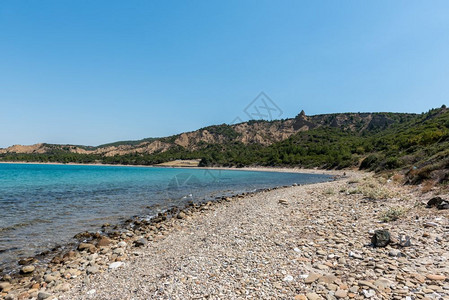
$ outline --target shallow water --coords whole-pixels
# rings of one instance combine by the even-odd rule
[[[87,230],[91,231],[99,229],[102,224],[119,222],[134,215],[151,216],[172,206],[182,206],[189,201],[201,201],[211,199],[216,197],[283,185],[302,184],[326,181],[331,177],[327,175],[231,170],[217,170],[139,167],[20,164],[0,164],[0,268],[10,268],[19,258],[33,256],[58,244],[69,242],[75,234]]]

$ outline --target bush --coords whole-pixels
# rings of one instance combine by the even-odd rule
[[[391,157],[387,158],[384,164],[384,168],[388,170],[395,169],[401,166],[401,164],[398,159],[397,157]]]
[[[383,222],[389,222],[394,221],[398,219],[403,215],[405,211],[403,208],[399,207],[392,207],[385,211],[380,214],[380,220]]]

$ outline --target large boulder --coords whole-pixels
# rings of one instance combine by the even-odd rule
[[[391,236],[389,231],[387,230],[376,230],[374,233],[374,234],[371,239],[371,242],[374,247],[384,247],[388,245],[390,241]]]
[[[427,203],[427,208],[437,207],[439,209],[449,209],[449,201],[445,200],[440,197],[432,197]]]

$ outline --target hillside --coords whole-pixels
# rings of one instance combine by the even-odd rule
[[[26,146],[17,145],[0,150],[0,160],[9,161],[62,162],[126,164],[138,164],[149,165],[162,163],[177,159],[201,159],[201,166],[247,166],[252,165],[275,166],[292,166],[330,168],[358,167],[377,171],[397,169],[407,170],[411,181],[416,182],[435,177],[440,181],[448,180],[446,171],[449,159],[449,114],[445,106],[422,114],[386,113],[349,113],[327,114],[308,116],[302,110],[295,118],[271,121],[255,120],[232,125],[216,125],[164,138],[149,138],[138,141],[128,141],[112,143],[95,147],[89,146],[45,144]]]
[[[42,143],[28,146],[16,145],[0,150],[0,154],[50,154],[59,152],[63,153],[86,154],[102,155],[107,157],[119,155],[136,154],[146,154],[161,153],[171,149],[181,147],[187,150],[198,150],[209,144],[241,143],[245,145],[256,144],[267,146],[282,141],[299,132],[306,131],[322,127],[329,127],[359,133],[366,131],[384,129],[393,124],[401,122],[405,119],[409,119],[414,115],[408,114],[366,113],[348,113],[308,116],[302,111],[296,118],[290,119],[270,121],[251,121],[233,125],[224,124],[206,127],[195,131],[162,138],[148,138],[136,141],[125,141],[106,144],[95,147],[89,146],[48,144]]]

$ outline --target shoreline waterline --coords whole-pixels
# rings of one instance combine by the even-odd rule
[[[113,164],[89,163],[85,164],[81,163],[68,163],[46,162],[26,162],[20,161],[16,162],[12,161],[0,161],[0,164],[15,164],[56,165],[90,166],[120,167],[130,167],[153,168],[181,169],[185,169],[214,170],[224,170],[247,171],[274,172],[300,173],[309,174],[337,175],[341,175],[346,172],[356,172],[359,170],[355,169],[333,170],[315,168],[284,167],[253,166],[240,168],[234,167],[197,167],[175,166],[147,165],[135,165]]]
[[[93,231],[102,229],[100,227],[104,222],[107,223],[115,224],[120,227],[120,224],[125,221],[123,220],[128,220],[133,217],[131,216],[135,216],[137,215],[134,213],[126,214],[121,217],[122,221],[115,219],[116,220],[112,219],[111,218],[112,222],[108,220],[106,217],[99,217],[99,220],[103,220],[100,222],[96,222],[98,223],[97,227],[87,227],[89,226],[84,227],[84,230]],[[209,196],[208,198],[204,198],[204,200],[200,200],[199,202],[208,201],[212,201],[216,199],[217,198],[231,196],[240,194],[241,193],[237,190],[229,190],[229,191],[225,193],[225,191],[219,192],[218,190],[218,194],[214,193]],[[62,242],[62,244],[59,242],[55,243],[51,243],[49,247],[40,247],[41,251],[46,251],[45,249],[49,250],[50,249],[56,246],[60,247],[60,245],[64,246],[68,242]],[[160,213],[164,213],[169,209],[173,206],[170,206],[170,205],[165,208],[163,207],[159,210],[150,209],[153,211],[152,215],[156,215]],[[177,171],[182,170],[181,172],[187,170],[193,170],[190,168],[168,168],[168,169],[172,169]],[[147,214],[143,212],[139,213],[138,212],[139,218],[148,218]],[[76,231],[72,231],[72,232],[71,236],[75,235],[83,231],[82,229]],[[208,169],[211,170],[218,170],[233,171],[235,170],[233,169]],[[238,169],[234,171],[254,171],[256,170],[250,170],[248,169],[244,170]],[[277,186],[271,186],[267,188],[274,188],[279,187],[284,185],[282,184],[281,184]],[[273,172],[275,171],[271,169],[269,170],[264,170],[264,172]],[[185,203],[179,207],[182,208],[186,203],[187,200],[181,203]],[[23,256],[22,254],[21,258],[26,258],[30,254]],[[326,181],[328,180],[332,180],[332,178],[331,177],[327,177]],[[263,190],[266,188],[262,187],[258,189],[256,190]],[[251,192],[252,191],[247,189],[245,193]],[[196,168],[199,170],[206,170],[203,168]],[[166,170],[167,168],[163,167],[158,169],[162,169]],[[45,226],[45,221],[44,223],[40,225]],[[299,173],[297,172],[288,172],[291,173]],[[132,168],[134,166],[127,166]],[[85,166],[82,163],[81,166]],[[258,171],[263,171],[259,169],[258,169]],[[132,191],[130,195],[131,197],[132,195]],[[34,230],[34,227],[30,228]],[[73,239],[68,239],[67,241],[71,240]],[[153,170],[157,169],[158,168],[154,168]],[[19,228],[23,227],[21,225]],[[34,255],[39,255],[38,253]],[[66,164],[62,164],[60,165],[64,165]],[[99,165],[97,166],[101,166],[103,165]],[[306,174],[300,173],[304,175]],[[71,243],[73,242],[69,242],[69,244]],[[108,170],[110,170],[109,167]],[[87,197],[89,197],[88,194]],[[41,164],[36,164],[39,165]],[[33,226],[35,225],[30,225]],[[41,229],[44,230],[46,229]]]

